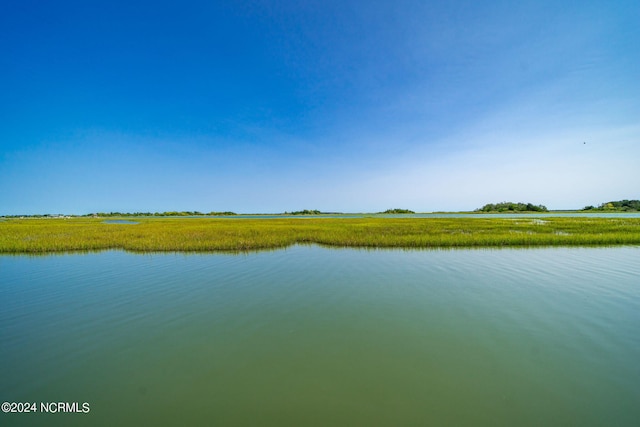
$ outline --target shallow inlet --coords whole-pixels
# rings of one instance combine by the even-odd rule
[[[640,380],[638,327],[640,323],[640,247],[465,250],[362,250],[296,246],[283,250],[239,255],[217,254],[134,254],[117,251],[45,256],[0,256],[0,400],[89,402],[90,414],[1,414],[10,424],[85,425],[399,425],[582,425],[633,425],[640,416]]]

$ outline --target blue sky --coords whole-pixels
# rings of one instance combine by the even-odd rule
[[[318,209],[325,211],[372,212],[397,207],[418,211],[471,210],[490,202],[519,201],[543,204],[552,209],[578,208],[611,200],[640,198],[640,26],[640,4],[636,1],[282,1],[63,1],[25,1],[1,3],[0,12],[0,214],[83,213],[102,211],[230,210],[247,213]]]

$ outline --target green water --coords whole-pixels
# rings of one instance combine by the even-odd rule
[[[330,249],[299,245],[285,250],[239,255],[131,254],[117,251],[40,257],[0,256],[0,402],[88,402],[90,413],[0,413],[0,425],[94,426],[185,425],[238,426],[408,426],[437,425],[468,426],[638,426],[640,419],[640,247],[429,251]]]

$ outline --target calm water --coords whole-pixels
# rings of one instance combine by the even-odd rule
[[[473,426],[638,426],[640,418],[640,247],[427,251],[328,249],[312,246],[297,246],[284,250],[243,255],[131,254],[117,251],[40,257],[0,256],[0,401],[89,402],[89,414],[0,414],[0,425],[124,425],[317,426],[338,425],[383,426],[438,425]]]

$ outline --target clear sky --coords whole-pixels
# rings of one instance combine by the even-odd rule
[[[248,213],[317,209],[324,211],[371,212],[400,207],[423,212],[439,210],[472,210],[490,202],[519,201],[545,205],[551,209],[578,208],[611,200],[640,198],[640,1],[575,1],[400,1],[301,0],[281,1],[40,1],[20,0],[0,4],[0,215],[51,213],[81,214],[100,211],[229,210]]]

